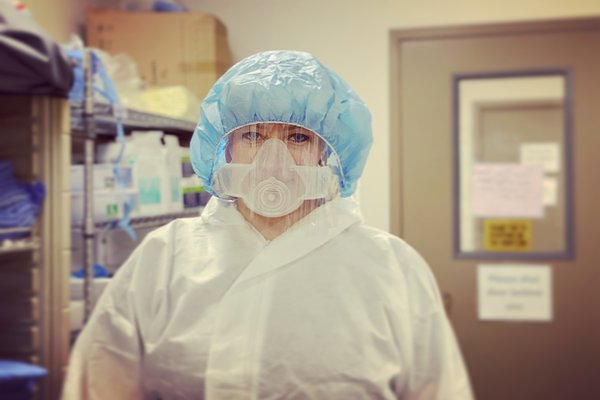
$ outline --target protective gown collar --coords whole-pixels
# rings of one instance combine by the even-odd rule
[[[362,218],[359,206],[353,198],[343,198],[337,197],[316,209],[278,237],[270,242],[264,239],[258,232],[254,230],[255,240],[263,243],[263,248],[238,277],[233,287],[286,265],[300,258],[326,243],[354,224],[362,222]],[[226,229],[243,229],[247,231],[248,223],[238,211],[234,203],[221,200],[213,197],[203,211],[202,218],[206,223]]]

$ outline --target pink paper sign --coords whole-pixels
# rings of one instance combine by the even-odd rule
[[[544,214],[543,193],[543,185],[544,171],[543,166],[538,165],[480,163],[474,165],[472,178],[473,208],[473,216],[481,217],[542,218]]]

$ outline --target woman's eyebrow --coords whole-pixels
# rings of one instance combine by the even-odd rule
[[[257,132],[263,129],[261,129],[256,125],[249,125],[237,129],[236,131],[239,133]]]

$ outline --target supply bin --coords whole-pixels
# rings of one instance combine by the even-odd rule
[[[45,369],[39,366],[22,362],[7,360],[0,360],[0,399],[7,400],[31,400],[34,398],[36,382],[46,376],[47,372]]]

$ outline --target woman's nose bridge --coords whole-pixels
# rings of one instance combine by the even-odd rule
[[[282,124],[270,124],[267,130],[267,138],[270,139],[279,139],[283,141],[285,141],[286,134],[287,128]]]

